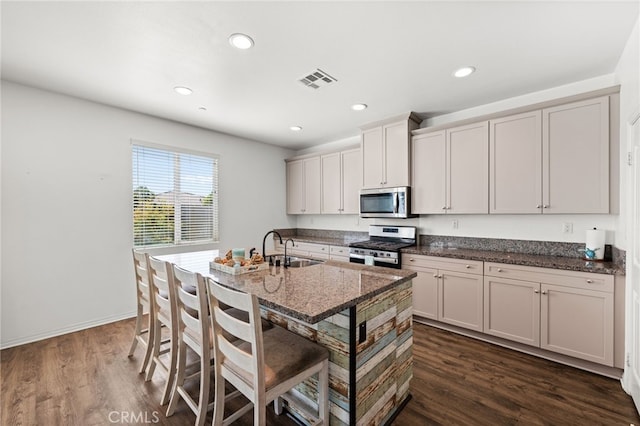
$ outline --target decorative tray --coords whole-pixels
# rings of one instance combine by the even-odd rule
[[[269,268],[269,264],[266,262],[260,263],[262,264],[244,266],[234,267],[227,266],[210,260],[210,268],[216,270],[229,274],[236,275],[244,274],[264,270]]]

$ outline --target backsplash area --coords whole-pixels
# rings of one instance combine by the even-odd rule
[[[452,236],[434,235],[423,235],[419,236],[418,245],[433,248],[455,248],[473,250],[495,251],[535,255],[556,256],[574,258],[583,258],[584,243],[525,240]],[[290,237],[333,240],[341,241],[345,244],[368,239],[368,232],[317,229],[299,228],[278,229],[283,238]],[[626,261],[626,252],[610,245],[605,245],[605,260],[613,263],[619,268],[625,271]]]

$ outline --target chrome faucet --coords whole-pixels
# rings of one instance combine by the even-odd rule
[[[271,230],[266,233],[263,238],[262,247],[262,254],[265,258],[266,257],[265,246],[266,239],[268,235],[272,233],[277,236],[278,236],[279,240],[279,243],[282,244],[283,242],[281,235],[275,230]],[[269,257],[269,264],[273,266],[273,257],[271,254]],[[286,251],[286,246],[285,248],[285,253]]]
[[[295,243],[293,239],[290,238],[286,240],[284,244],[284,267],[286,268],[290,266],[290,257],[287,256],[287,244],[290,240],[292,243],[292,247],[295,247]]]

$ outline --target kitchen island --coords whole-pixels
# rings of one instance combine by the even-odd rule
[[[217,254],[216,250],[161,256],[157,256],[190,271],[200,273],[227,287],[256,295],[260,301],[262,317],[324,346],[330,351],[330,425],[383,424],[389,421],[409,399],[409,384],[412,377],[412,278],[416,277],[416,272],[332,261],[302,268],[288,268],[271,266],[267,269],[240,275],[233,275],[209,269],[209,263]],[[315,401],[315,384],[311,381],[297,388],[301,396],[310,395],[309,402]]]

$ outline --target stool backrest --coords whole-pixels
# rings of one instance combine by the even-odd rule
[[[265,388],[263,337],[259,306],[256,295],[238,292],[220,285],[209,278],[207,284],[214,340],[216,375],[221,374],[249,399],[253,400],[257,394],[264,394]],[[222,309],[222,304],[248,313],[249,323],[238,319]]]
[[[189,346],[194,347],[200,346],[207,349],[210,347],[210,338],[209,329],[210,325],[208,315],[208,302],[205,281],[201,274],[187,271],[173,264],[173,271],[176,287],[176,302],[178,313],[177,317],[178,321],[178,329],[182,339],[186,341]],[[197,340],[194,340],[194,336],[197,336]]]

